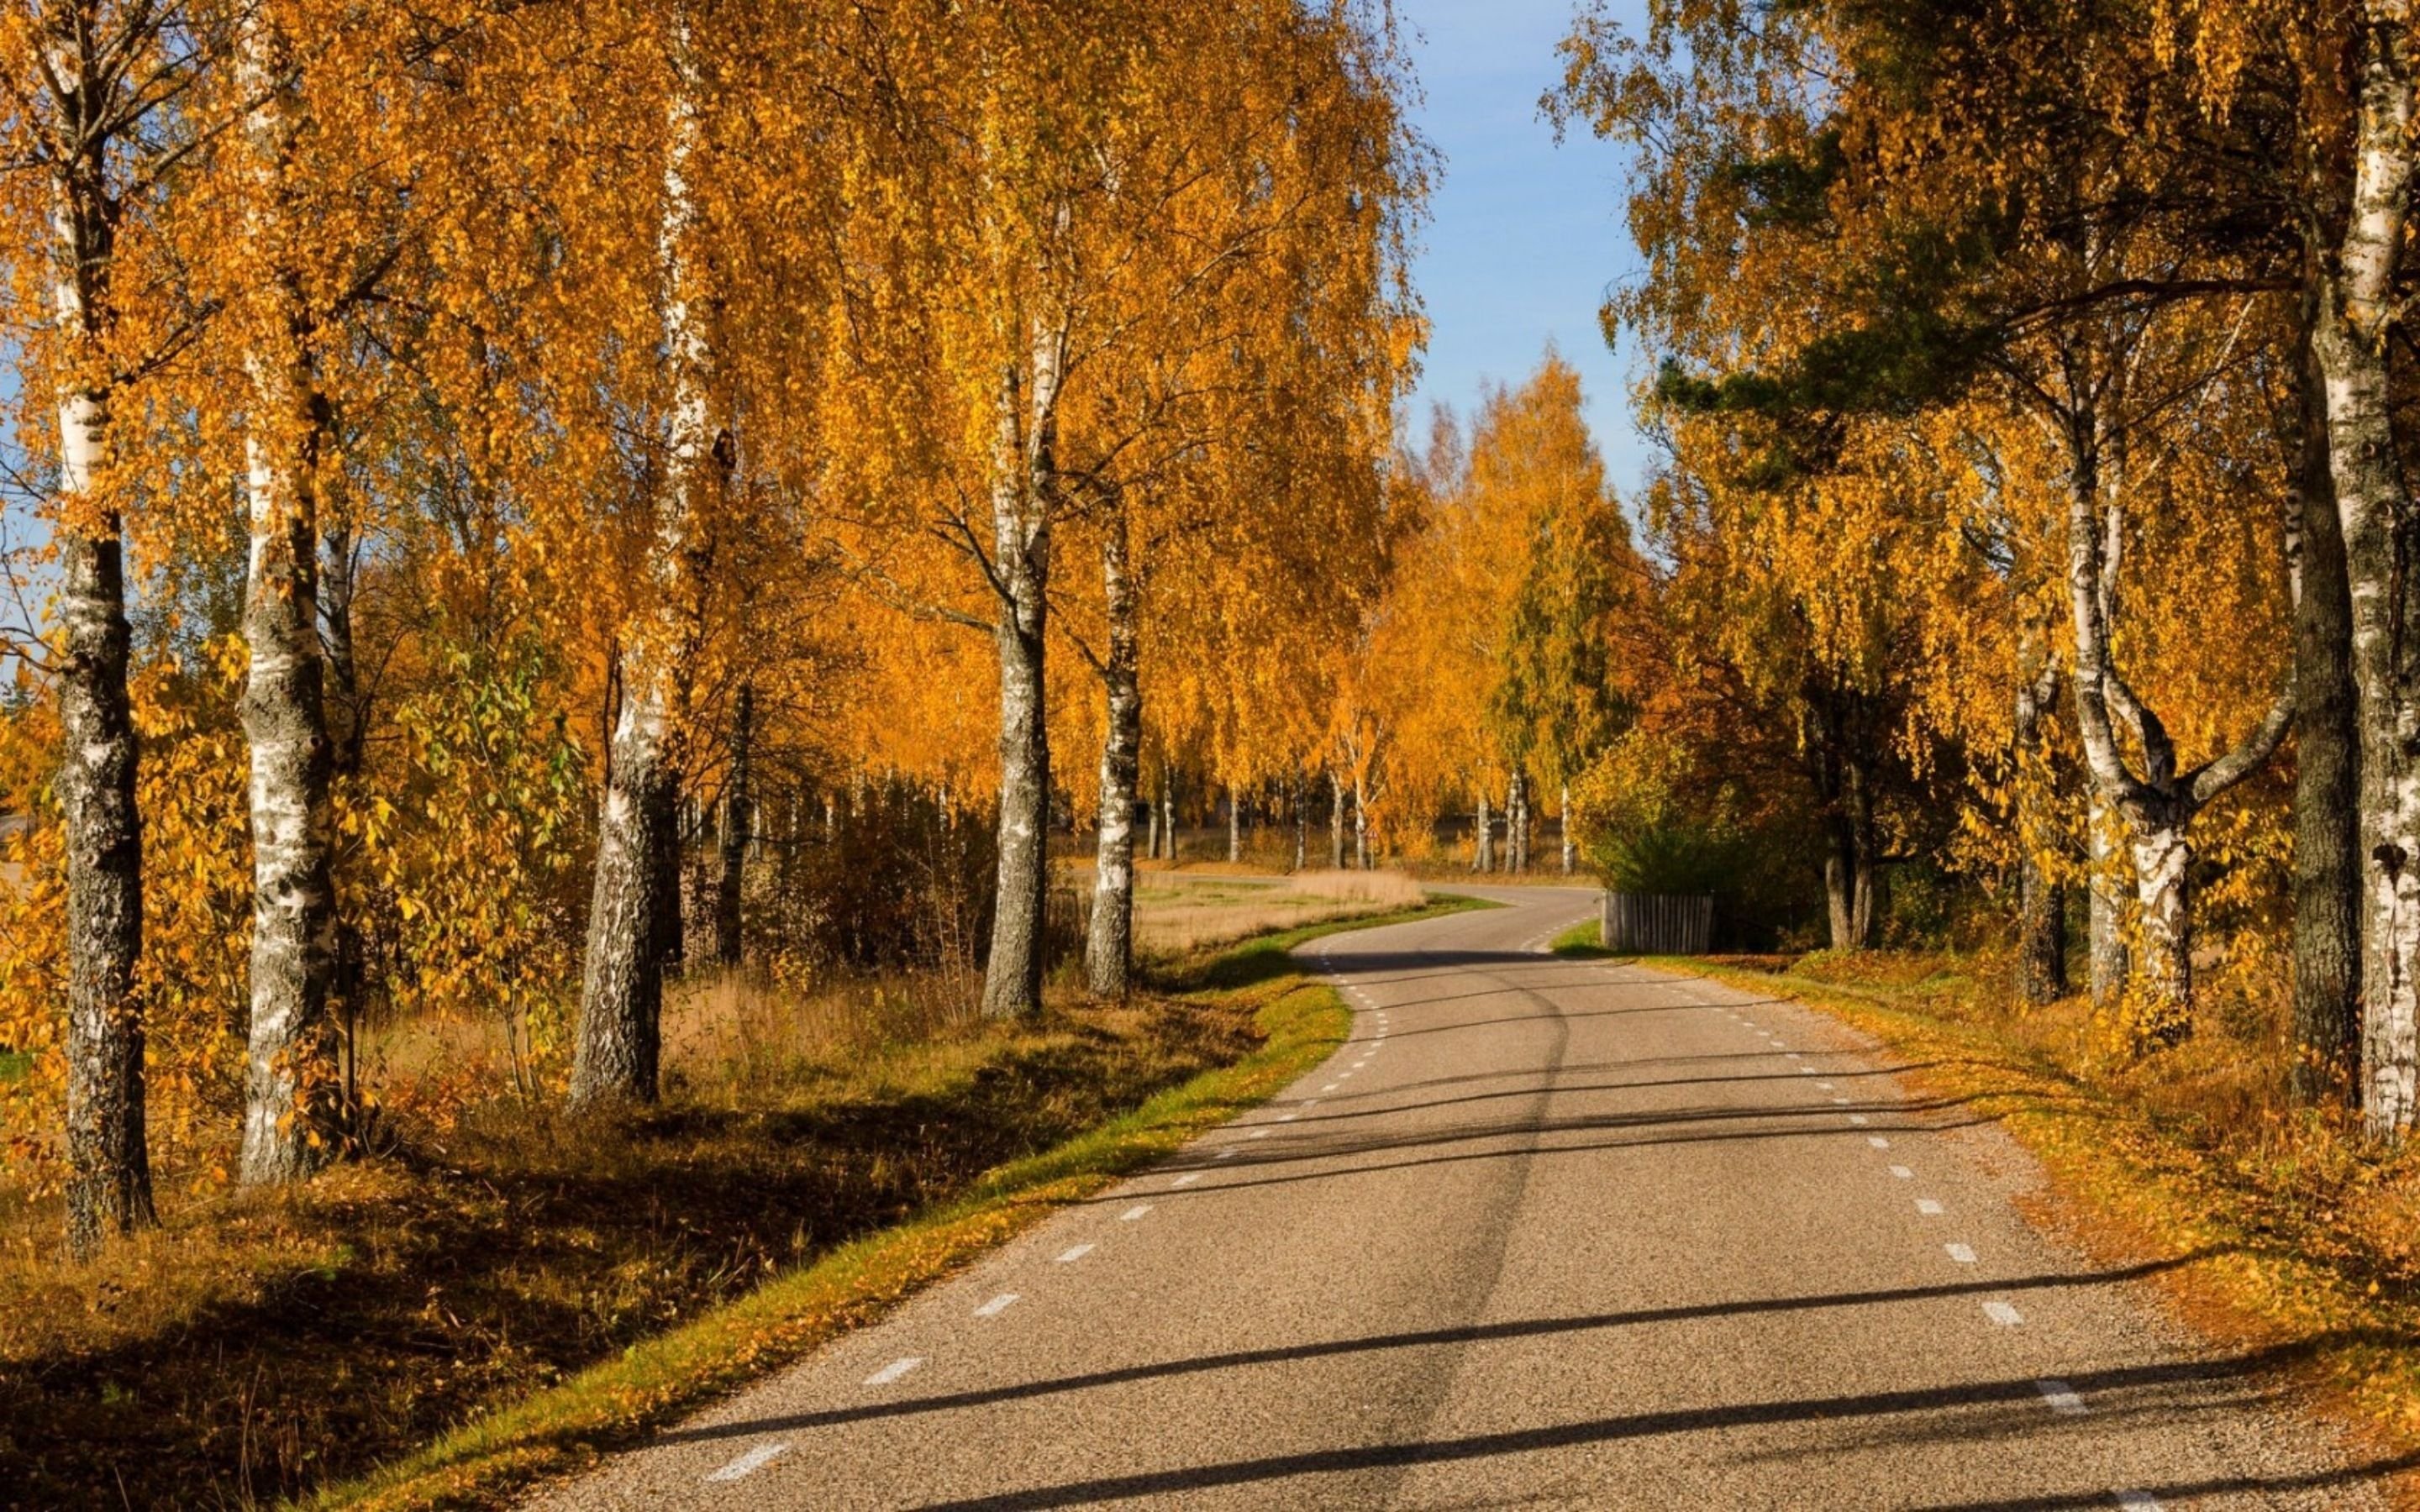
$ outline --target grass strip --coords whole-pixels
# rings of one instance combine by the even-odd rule
[[[1558,956],[1579,959],[1598,959],[1611,957],[1617,953],[1601,945],[1602,930],[1599,920],[1591,918],[1576,922],[1555,936],[1549,949]]]
[[[1307,980],[1286,951],[1320,936],[1495,905],[1472,899],[1439,898],[1419,908],[1294,928],[1233,945],[1202,958],[1161,966],[1161,984],[1181,992],[1257,996],[1261,1046],[1233,1065],[1207,1072],[1063,1144],[988,1171],[963,1196],[890,1229],[850,1242],[736,1301],[506,1408],[473,1421],[377,1473],[319,1490],[304,1506],[385,1512],[493,1506],[535,1480],[580,1470],[612,1449],[847,1332],[877,1320],[911,1296],[1044,1220],[1264,1102],[1331,1054],[1349,1035],[1350,1013],[1333,989]]]
[[[2075,1074],[1982,1021],[1954,1021],[1913,1005],[1929,990],[1978,991],[1972,983],[1846,984],[1687,958],[1640,957],[1638,964],[1817,1008],[1874,1037],[1903,1061],[1902,1075],[1928,1096],[1953,1101],[1970,1117],[1998,1124],[2041,1162],[2058,1198],[2057,1224],[2103,1261],[2163,1263],[2157,1281],[2176,1310],[2200,1332],[2299,1381],[2378,1458],[2363,1469],[2387,1482],[2396,1505],[2420,1505],[2420,1309],[2405,1287],[2387,1288],[2330,1241],[2331,1213],[2281,1210],[2229,1159],[2195,1147],[2140,1103]]]

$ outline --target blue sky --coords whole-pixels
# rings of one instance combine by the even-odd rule
[[[1482,380],[1516,382],[1533,367],[1550,339],[1583,376],[1591,427],[1624,499],[1634,498],[1648,461],[1648,449],[1630,423],[1627,392],[1634,363],[1606,349],[1596,316],[1608,285],[1633,274],[1638,260],[1621,219],[1623,153],[1581,131],[1559,145],[1535,103],[1559,74],[1555,45],[1570,30],[1574,0],[1397,0],[1398,15],[1415,30],[1413,52],[1426,97],[1418,124],[1445,160],[1415,271],[1433,331],[1410,419],[1415,436],[1424,432],[1430,402],[1442,400],[1467,416]],[[1615,12],[1636,30],[1644,0],[1615,0]]]

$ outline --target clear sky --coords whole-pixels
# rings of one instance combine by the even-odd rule
[[[1516,382],[1533,368],[1550,339],[1583,377],[1592,429],[1625,501],[1634,497],[1649,456],[1629,418],[1630,356],[1607,351],[1596,317],[1608,285],[1632,275],[1639,262],[1621,218],[1623,153],[1580,131],[1558,146],[1536,100],[1559,76],[1555,46],[1572,26],[1573,0],[1397,0],[1398,14],[1414,31],[1414,54],[1426,98],[1418,124],[1445,159],[1415,273],[1433,330],[1410,418],[1415,437],[1424,432],[1430,402],[1442,400],[1467,417],[1482,380]],[[1615,12],[1635,29],[1644,0],[1615,0]]]

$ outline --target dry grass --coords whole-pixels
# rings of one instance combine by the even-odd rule
[[[1274,881],[1190,869],[1141,872],[1138,879],[1135,929],[1138,951],[1163,959],[1263,933],[1417,907],[1426,896],[1417,880],[1394,872],[1314,871]]]
[[[1926,1089],[2003,1126],[2041,1157],[2062,1199],[2055,1216],[2108,1257],[2176,1262],[2163,1282],[2197,1324],[2307,1378],[2407,1467],[2420,1452],[2420,1147],[2376,1145],[2342,1112],[2297,1107],[2286,1092],[2288,1003],[2275,966],[2250,961],[2216,976],[2201,997],[2195,1036],[2176,1048],[2140,1058],[2126,1052],[2122,1030],[2081,997],[2023,1012],[2010,1007],[2006,960],[1885,952],[1845,957],[1821,953],[1795,961],[1657,962],[1766,992],[1781,991],[1836,1012],[1889,1043]]]
[[[563,1116],[551,1099],[492,1095],[434,1123],[397,1113],[391,1151],[329,1173],[297,1195],[231,1196],[171,1207],[163,1229],[86,1268],[57,1262],[55,1207],[24,1203],[0,1221],[0,1505],[250,1505],[352,1474],[753,1288],[769,1277],[963,1191],[986,1170],[1062,1142],[1174,1084],[1246,1055],[1255,1041],[1249,1009],[1157,998],[1117,1009],[1062,1002],[1039,1024],[982,1024],[952,1011],[953,984],[892,980],[792,1001],[721,980],[684,990],[669,1013],[667,1103],[624,1122]],[[455,1071],[504,1058],[502,1028],[452,1023],[394,1035],[388,1071],[458,1055]]]
[[[1172,962],[1178,986],[1115,1008],[1058,999],[1038,1023],[995,1024],[973,1015],[968,973],[862,980],[799,995],[721,975],[683,982],[667,1003],[665,1104],[635,1119],[579,1119],[507,1088],[514,1050],[500,1023],[433,1022],[381,1030],[374,1050],[392,1091],[389,1148],[290,1193],[171,1202],[163,1227],[86,1268],[58,1262],[54,1203],[0,1209],[0,1504],[222,1507],[324,1496],[380,1506],[477,1505],[867,1317],[1021,1226],[1283,1084],[1341,1037],[1343,1015],[1327,990],[1305,985],[1281,949],[1300,933]],[[452,1076],[486,1090],[434,1116],[413,1079]],[[393,1473],[357,1479],[438,1440]],[[1311,893],[1321,909],[1373,903]]]

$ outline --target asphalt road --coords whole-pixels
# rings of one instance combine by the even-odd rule
[[[1524,888],[1492,893],[1513,906],[1337,936],[1313,947],[1357,1010],[1351,1042],[1280,1098],[1151,1172],[1052,1220],[874,1326],[539,1499],[546,1508],[1248,1507],[2361,1507],[2385,1504],[2356,1459],[2283,1400],[2261,1358],[2211,1353],[2157,1318],[2142,1271],[2097,1271],[2025,1225],[2011,1202],[2039,1180],[2029,1160],[1983,1119],[1909,1091],[1880,1050],[1816,1011],[1621,964],[1563,962],[1543,944],[1592,905],[1587,892]]]

